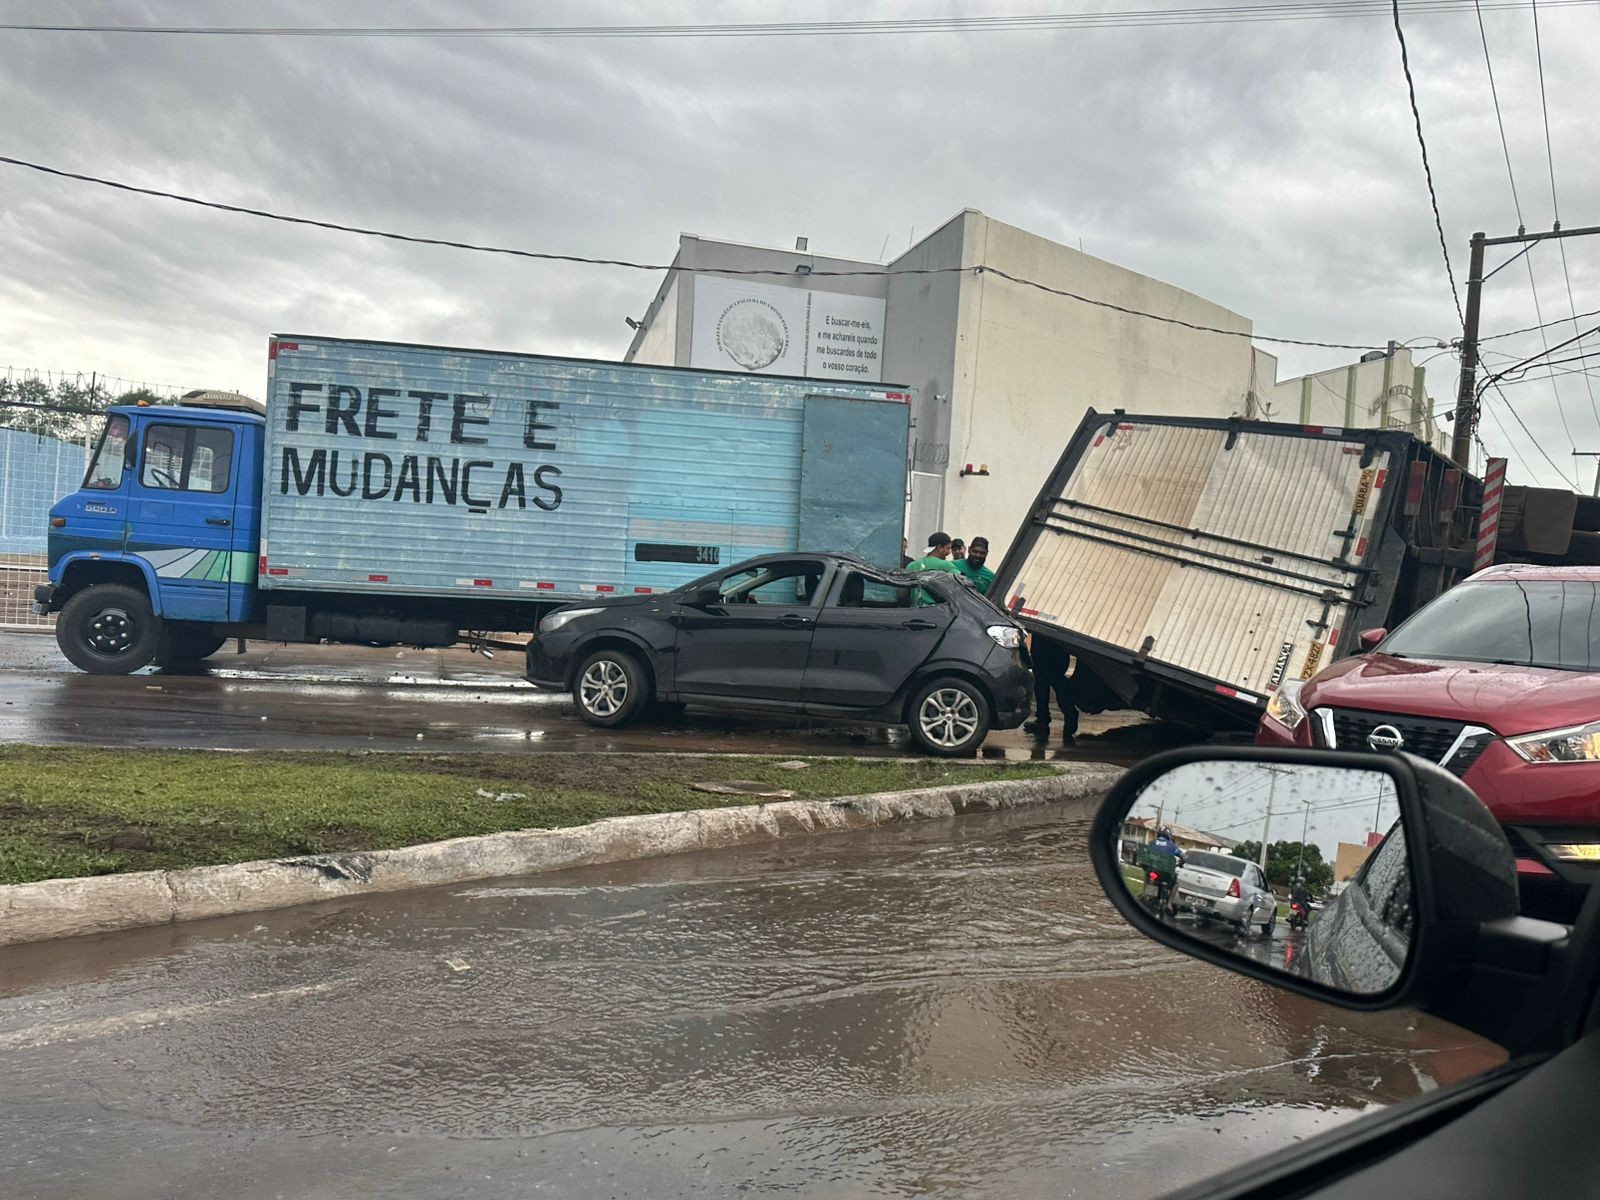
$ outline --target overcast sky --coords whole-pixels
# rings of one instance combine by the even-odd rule
[[[1428,203],[1393,30],[1385,18],[1160,28],[840,37],[597,40],[208,38],[0,32],[0,154],[238,204],[425,235],[587,255],[669,262],[680,232],[782,246],[805,234],[815,252],[879,260],[967,206],[1190,290],[1252,318],[1259,334],[1367,344],[1459,334]],[[300,332],[620,358],[659,280],[646,272],[546,264],[299,229],[0,167],[0,368],[96,372],[151,383],[263,391],[267,333]],[[0,21],[181,24],[481,24],[763,21],[795,17],[782,3],[285,2],[281,0],[0,0]],[[1517,222],[1472,12],[1407,18],[1412,65],[1459,283],[1471,231],[1513,232]],[[1565,225],[1600,225],[1600,4],[1540,10],[1557,186]],[[1530,229],[1551,224],[1551,199],[1529,11],[1484,13],[1523,212]],[[1571,449],[1600,450],[1600,381],[1573,374],[1560,383],[1565,425],[1548,381],[1506,388],[1547,455],[1575,475]],[[1139,2],[886,3],[806,4],[805,19],[1132,8]],[[1518,262],[1486,288],[1485,333],[1535,323],[1527,272]],[[1600,236],[1566,243],[1577,310],[1600,309]],[[1570,313],[1559,255],[1547,244],[1531,255],[1546,321]],[[1511,435],[1512,479],[1554,482],[1555,474],[1501,406],[1493,406]],[[1342,352],[1279,350],[1285,376],[1346,361]],[[1439,408],[1453,398],[1455,358],[1432,361],[1428,381]],[[1518,357],[1541,349],[1535,335],[1490,344]],[[1507,444],[1491,415],[1482,434],[1496,453]]]

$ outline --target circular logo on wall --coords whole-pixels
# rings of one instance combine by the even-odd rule
[[[775,362],[785,353],[789,345],[789,333],[784,318],[774,306],[762,300],[749,298],[736,301],[724,309],[717,326],[717,343],[720,349],[737,364],[751,371],[761,370]]]

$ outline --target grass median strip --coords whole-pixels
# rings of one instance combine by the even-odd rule
[[[345,851],[389,849],[453,837],[529,828],[573,826],[612,816],[681,811],[740,803],[740,797],[691,790],[694,783],[736,779],[790,789],[797,799],[819,799],[930,786],[1046,776],[1053,770],[1044,764],[977,765],[926,761],[810,760],[804,770],[778,764],[798,760],[606,755],[251,753],[0,746],[0,884]]]

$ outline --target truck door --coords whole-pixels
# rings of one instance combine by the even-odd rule
[[[138,459],[139,469],[132,484],[129,550],[150,562],[159,580],[159,607],[165,619],[222,622],[229,620],[229,598],[232,573],[237,463],[241,440],[231,425],[212,422],[185,422],[180,411],[170,419],[150,419],[143,424]]]

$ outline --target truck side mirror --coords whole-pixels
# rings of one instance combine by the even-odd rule
[[[1358,635],[1358,640],[1363,652],[1370,652],[1375,650],[1388,634],[1388,630],[1384,628],[1376,628],[1361,631]]]

